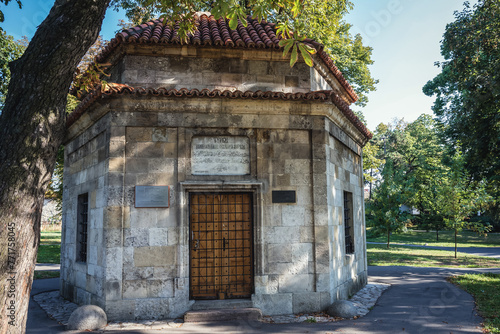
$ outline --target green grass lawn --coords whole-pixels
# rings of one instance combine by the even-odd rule
[[[60,263],[60,250],[61,236],[61,232],[41,232],[41,239],[37,257],[37,263]]]
[[[492,333],[500,333],[500,274],[484,273],[486,274],[466,274],[449,278],[450,282],[454,283],[472,295],[473,295],[477,306],[477,309],[481,316],[485,319],[484,324],[486,330]]]
[[[42,231],[41,234],[41,243],[49,244],[53,244],[56,243],[60,244],[61,240],[61,232],[46,232]]]
[[[458,259],[454,258],[454,251],[435,250],[426,248],[410,247],[392,245],[388,250],[386,245],[368,244],[367,249],[368,265],[379,266],[405,266],[428,267],[440,267],[483,268],[496,268],[500,267],[500,259],[474,256],[464,253],[458,253]]]
[[[436,232],[414,231],[410,231],[403,233],[392,233],[390,243],[397,243],[421,245],[449,247],[454,247],[454,231],[439,231],[439,241],[436,241]],[[500,233],[490,233],[485,236],[481,236],[474,232],[464,231],[459,233],[457,240],[458,242],[458,247],[500,247]],[[387,235],[382,235],[375,237],[367,237],[367,241],[372,242],[380,242],[387,243]]]

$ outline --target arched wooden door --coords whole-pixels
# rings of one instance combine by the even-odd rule
[[[190,211],[190,299],[216,299],[249,298],[253,292],[253,240],[252,193],[190,193],[189,199]]]

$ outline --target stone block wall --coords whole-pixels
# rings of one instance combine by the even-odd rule
[[[311,196],[311,146],[309,130],[276,130],[258,129],[257,134],[257,179],[269,181],[269,189],[263,195],[264,202],[263,211],[263,254],[264,268],[257,280],[256,291],[253,301],[266,314],[284,314],[304,311],[305,309],[318,308],[319,304],[315,307],[303,302],[304,298],[313,296],[315,291],[314,273],[313,238],[313,208]],[[288,204],[272,203],[272,190],[292,190],[296,192],[296,203]]]
[[[180,56],[160,57],[162,56],[152,57],[136,55],[126,55],[112,71],[110,82],[125,83],[134,87],[149,87],[153,88],[164,87],[168,89],[179,89],[183,88],[194,89],[254,91],[273,91],[291,93],[311,91],[311,75],[310,68],[303,63],[297,63],[292,69],[287,61],[270,62],[266,60],[249,60],[238,58],[209,58],[211,57],[197,58]]]
[[[61,253],[61,292],[63,296],[80,304],[93,304],[102,305],[104,293],[106,262],[106,254],[105,243],[108,236],[104,224],[104,214],[107,205],[108,187],[108,182],[106,177],[108,168],[109,140],[108,126],[110,117],[106,116],[93,125],[87,130],[67,144],[65,148],[64,188],[63,201],[63,223]],[[85,263],[76,261],[77,257],[77,206],[78,196],[87,193],[89,201],[88,211],[87,262]]]
[[[180,276],[179,253],[189,251],[185,246],[179,244],[180,225],[177,208],[177,128],[140,126],[116,126],[122,135],[112,137],[111,144],[120,148],[111,159],[116,160],[117,169],[110,169],[110,179],[115,178],[123,183],[114,185],[125,194],[123,201],[116,197],[115,202],[121,205],[108,208],[112,210],[121,211],[125,219],[121,227],[123,238],[121,246],[122,255],[121,264],[116,270],[116,286],[121,288],[118,294],[113,294],[113,298],[107,300],[106,309],[115,318],[155,319],[180,316],[178,309],[186,309],[188,302],[188,290],[181,287],[186,283]],[[170,208],[135,208],[133,195],[135,185],[152,185],[170,186]],[[126,303],[125,311],[120,312]],[[137,124],[131,121],[130,125]]]
[[[348,298],[366,284],[367,280],[365,223],[364,216],[364,194],[362,158],[358,153],[361,149],[355,151],[347,145],[352,146],[352,142],[347,141],[345,136],[337,136],[337,131],[330,130],[337,125],[328,122],[327,127],[330,131],[328,138],[326,155],[327,159],[328,198],[329,224],[334,247],[331,256],[331,262],[334,268],[340,268],[340,270],[331,270],[331,281],[333,289],[332,300]],[[354,253],[346,255],[344,211],[344,191],[350,192],[352,196],[352,211],[351,216],[354,239]]]

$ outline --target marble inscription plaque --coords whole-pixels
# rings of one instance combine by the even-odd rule
[[[135,208],[169,208],[169,186],[135,186]]]
[[[208,136],[206,137],[195,137],[192,139],[191,160],[191,171],[193,175],[246,175],[250,173],[249,139],[246,137],[224,136]]]

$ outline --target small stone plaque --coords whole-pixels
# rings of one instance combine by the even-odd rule
[[[169,186],[135,186],[135,208],[169,208]]]
[[[191,160],[191,173],[194,175],[248,175],[250,172],[249,138],[245,137],[229,136],[207,136],[205,137],[195,137],[192,139]]]
[[[292,191],[272,191],[272,203],[296,203],[296,191],[290,190]]]

